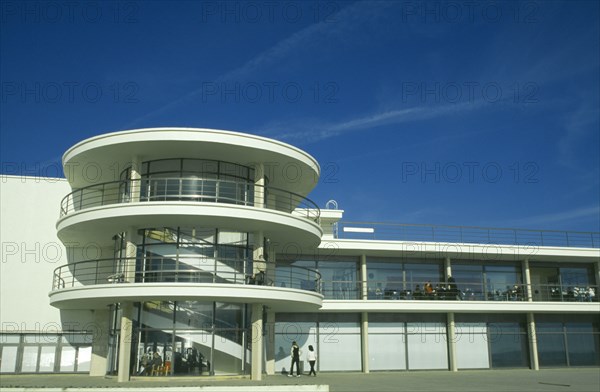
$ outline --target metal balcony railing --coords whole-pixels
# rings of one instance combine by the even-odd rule
[[[210,202],[250,206],[270,209],[290,213],[295,210],[300,215],[315,222],[319,222],[320,210],[316,204],[311,200],[298,194],[277,188],[258,185],[250,182],[188,177],[177,177],[173,178],[144,178],[136,180],[121,180],[96,184],[76,190],[65,196],[61,202],[60,216],[62,217],[71,213],[89,208],[116,204],[142,202],[184,201],[189,202]],[[265,200],[261,204],[256,200]]]
[[[76,262],[58,267],[54,270],[52,286],[52,291],[68,288],[107,284],[150,283],[168,282],[177,283],[215,283],[288,287],[320,292],[320,273],[314,270],[302,267],[290,267],[291,271],[283,276],[277,275],[275,271],[275,265],[267,263],[266,273],[259,272],[254,275],[248,267],[250,260],[225,258],[204,258],[180,256],[176,259],[165,257],[154,256],[150,257],[113,259],[100,259]]]
[[[533,302],[546,302],[550,301],[565,302],[598,302],[599,286],[583,284],[562,285],[558,284],[532,284],[528,290],[527,285],[521,283],[485,284],[478,282],[456,282],[452,284],[448,282],[429,282],[431,287],[427,288],[425,282],[397,281],[379,281],[369,280],[366,284],[366,299],[371,300],[444,300],[467,301],[527,301],[530,295]],[[322,293],[326,299],[350,300],[363,299],[363,281],[330,281],[322,280]]]
[[[498,228],[467,226],[457,226],[414,224],[400,224],[369,222],[338,222],[337,237],[343,239],[364,239],[425,242],[464,243],[534,246],[557,246],[595,248],[600,248],[600,232],[587,232],[544,230],[534,230],[510,228]]]

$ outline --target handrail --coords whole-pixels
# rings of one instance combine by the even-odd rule
[[[343,221],[338,223],[338,238],[407,241],[464,243],[496,244],[534,246],[559,246],[593,248],[600,248],[600,232],[588,232],[507,228],[468,226],[436,225],[430,224],[413,224],[374,222],[359,222]],[[360,228],[370,230],[352,230],[351,227]]]
[[[275,263],[267,263],[266,273],[253,274],[249,271],[244,271],[249,260],[236,258],[204,258],[196,256],[181,256],[177,259],[160,256],[116,259],[112,258],[88,260],[71,263],[58,267],[54,270],[52,287],[53,291],[67,288],[103,284],[150,283],[168,282],[177,283],[214,283],[277,286],[302,289],[320,292],[320,286],[321,274],[315,270],[298,266],[292,266],[293,272],[284,277],[278,276],[276,272]]]
[[[122,180],[99,183],[75,190],[64,197],[61,201],[60,216],[62,217],[76,211],[99,206],[127,203],[163,201],[178,201],[209,202],[231,204],[265,208],[290,213],[294,211],[313,221],[318,222],[320,217],[320,210],[315,202],[304,196],[278,188],[260,185],[249,182],[201,178],[193,177],[144,178],[131,180]],[[264,202],[256,203],[255,197],[257,192],[261,192]]]
[[[322,280],[322,293],[326,299],[362,299],[364,287],[367,300],[450,300],[473,301],[529,301],[530,297],[532,302],[598,302],[600,293],[598,285],[569,283],[570,284],[533,284],[529,285],[516,282],[490,283],[462,281],[451,282],[443,281],[429,281],[431,287],[429,291],[424,287],[427,282],[419,281],[386,280],[350,281],[334,281]]]

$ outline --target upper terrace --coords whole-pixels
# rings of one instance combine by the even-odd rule
[[[429,242],[456,243],[486,244],[532,246],[576,247],[585,248],[600,248],[600,233],[596,232],[565,231],[551,230],[536,230],[512,228],[503,228],[468,226],[459,226],[416,224],[401,224],[374,222],[358,222],[345,221],[337,223],[333,233],[335,239],[350,239],[392,241]]]

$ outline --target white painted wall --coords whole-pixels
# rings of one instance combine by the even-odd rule
[[[64,323],[69,323],[68,329],[80,329],[92,322],[91,311],[62,311],[62,317],[59,310],[49,305],[48,293],[51,289],[54,268],[67,263],[67,251],[56,235],[55,225],[60,213],[60,200],[72,190],[65,179],[12,176],[2,175],[0,179],[0,239],[1,247],[0,280],[0,332],[22,332],[26,331],[51,333],[60,331]]]

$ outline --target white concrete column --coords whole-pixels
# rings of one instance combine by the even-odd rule
[[[525,290],[524,292],[528,301],[531,302],[533,301],[533,294],[532,296],[533,290],[531,284],[531,277],[530,272],[529,261],[528,259],[524,259],[522,263],[522,273],[524,278]]]
[[[594,265],[595,267],[596,285],[596,296],[599,296],[600,294],[600,262],[596,262]]]
[[[454,313],[447,313],[447,331],[449,362],[449,367],[450,371],[456,372],[458,369],[457,365],[456,346],[456,338],[455,317]]]
[[[251,351],[251,380],[262,380],[263,356],[263,338],[262,334],[263,328],[263,304],[252,304],[252,314],[251,318],[252,322]]]
[[[94,313],[94,326],[92,348],[92,354],[90,368],[90,376],[105,376],[108,362],[109,328],[110,313],[108,309],[98,309],[93,311]]]
[[[446,278],[450,276],[452,276],[451,261],[452,260],[448,257],[446,257],[445,260],[444,264],[445,266]]]
[[[133,156],[131,162],[130,179],[130,202],[140,202],[141,184],[141,162],[138,156]]]
[[[361,289],[362,293],[361,297],[364,301],[368,299],[368,282],[367,265],[366,256],[367,255],[363,254],[360,256],[361,272],[360,276],[361,284]]]
[[[266,331],[266,336],[265,334],[266,342],[266,375],[275,375],[275,313],[271,310],[267,310]]]
[[[263,163],[257,163],[254,167],[254,206],[258,208],[265,208],[265,171]]]
[[[527,313],[527,323],[528,335],[530,358],[531,365],[532,370],[539,370],[539,364],[537,342],[537,336],[536,331],[534,313]]]
[[[131,351],[133,327],[132,312],[133,314],[133,307],[132,303],[121,303],[121,324],[119,340],[119,356],[118,373],[117,382],[127,382],[130,378],[131,356]]]
[[[124,260],[122,260],[122,264],[123,268],[122,272],[124,276],[124,282],[135,282],[135,272],[137,252],[137,244],[139,240],[139,237],[135,228],[129,228],[126,233],[125,244]]]
[[[367,311],[362,313],[361,338],[361,347],[362,369],[363,373],[369,373],[369,358],[368,335],[368,315]]]

